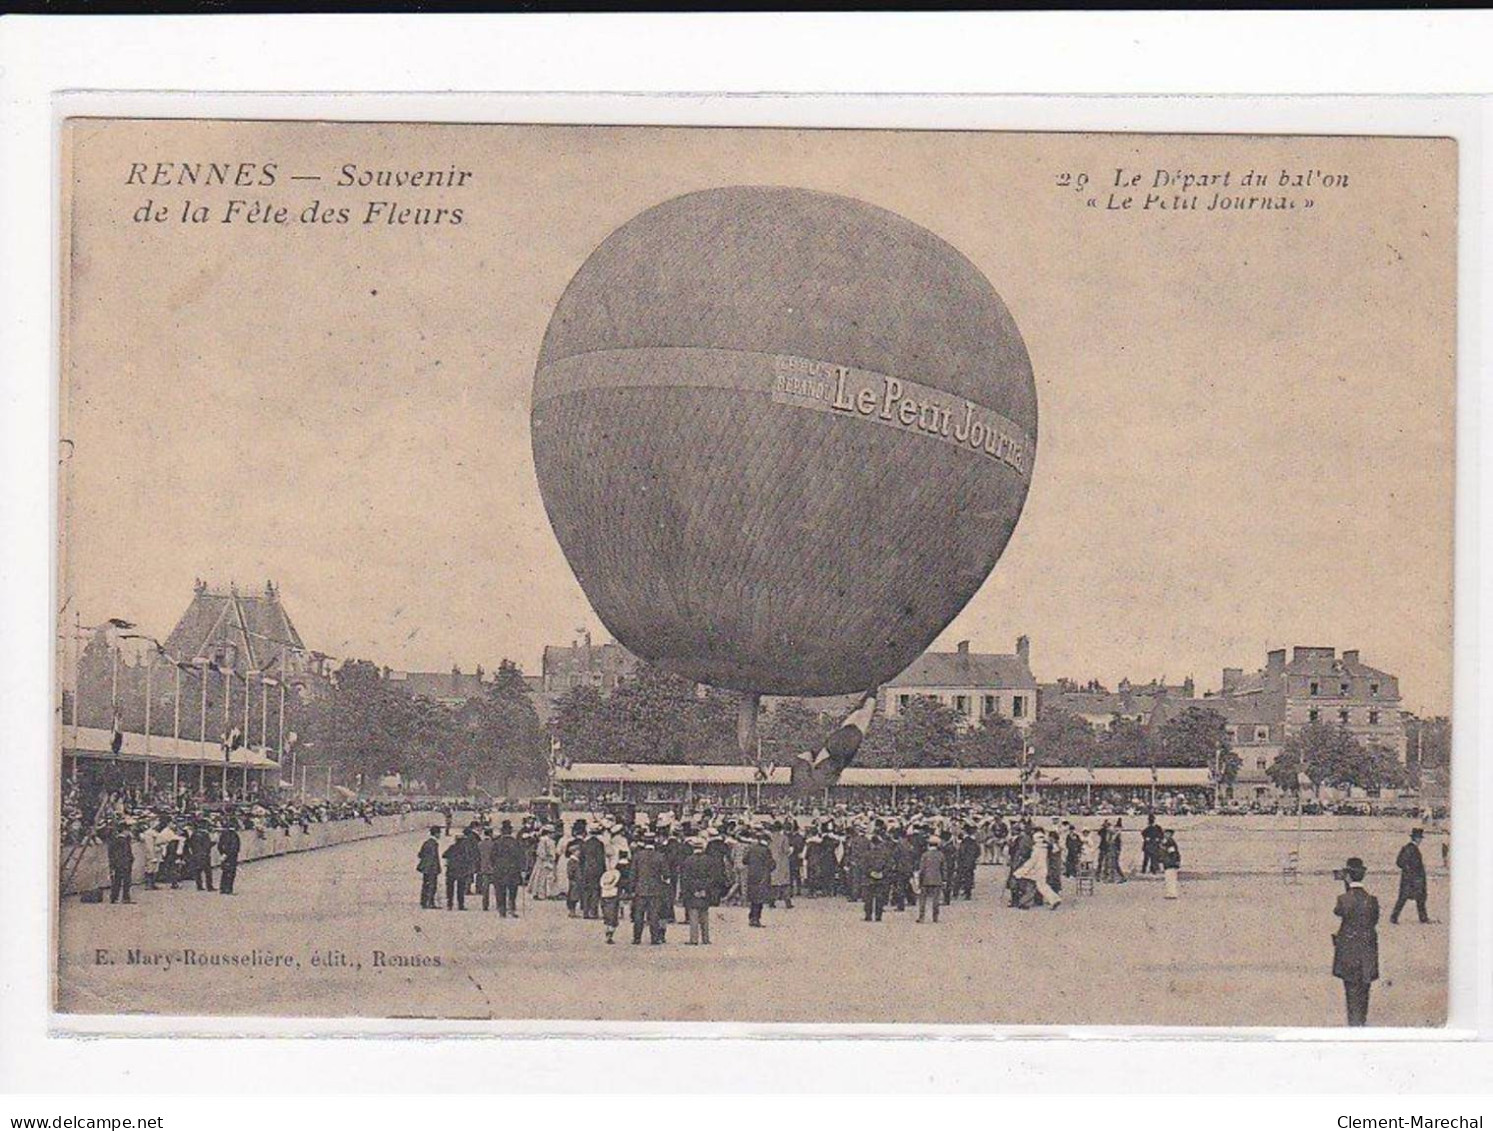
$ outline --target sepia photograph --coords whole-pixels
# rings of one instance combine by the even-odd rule
[[[211,1017],[597,1023],[1439,1029],[1448,1021],[1457,293],[1458,141],[1448,137],[237,120],[73,116],[60,123],[60,351],[51,1001],[55,1022]]]

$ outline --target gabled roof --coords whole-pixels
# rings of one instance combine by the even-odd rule
[[[920,656],[906,670],[885,684],[890,688],[956,688],[987,689],[1008,688],[1036,690],[1036,682],[1027,663],[1015,654],[987,654],[964,652],[927,652]]]
[[[262,592],[242,594],[232,585],[227,591],[211,589],[199,582],[190,604],[164,643],[166,652],[179,661],[189,663],[201,656],[211,656],[216,645],[234,645],[234,670],[241,674],[250,670],[273,673],[280,668],[282,655],[306,651],[305,646],[279,598],[279,591],[268,584]]]

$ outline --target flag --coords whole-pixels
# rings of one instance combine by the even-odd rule
[[[866,736],[876,708],[875,691],[866,693],[861,702],[829,736],[817,752],[802,752],[796,756],[791,766],[792,787],[797,792],[817,791],[835,785],[846,767],[852,762]]]

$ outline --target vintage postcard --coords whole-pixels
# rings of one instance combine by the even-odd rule
[[[72,117],[61,125],[61,367],[54,1007],[60,1028],[83,1016],[873,1024],[1438,1027],[1448,1018],[1455,347],[1458,144],[1448,138],[253,121]]]

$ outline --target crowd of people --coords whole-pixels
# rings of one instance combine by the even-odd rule
[[[1005,897],[1013,909],[1058,908],[1065,880],[1123,884],[1124,818],[1082,828],[1070,820],[1054,822],[971,806],[953,808],[808,815],[718,816],[708,808],[682,818],[667,812],[629,822],[608,815],[576,820],[567,826],[532,817],[497,822],[485,812],[456,829],[448,809],[444,826],[434,825],[418,852],[422,909],[439,909],[442,875],[446,910],[465,910],[469,896],[505,917],[518,915],[517,893],[524,887],[532,900],[563,900],[571,917],[601,921],[611,944],[626,906],[635,943],[664,944],[668,925],[682,919],[690,925],[690,944],[708,944],[711,907],[747,906],[749,927],[761,927],[765,908],[792,908],[794,898],[840,898],[860,906],[865,922],[882,921],[886,911],[917,909],[919,922],[939,922],[940,908],[973,897],[979,864],[1003,866]],[[1181,853],[1173,831],[1157,825],[1152,815],[1141,835],[1143,872],[1165,873],[1167,898],[1177,898]]]
[[[232,817],[244,829],[289,831],[298,827],[304,833],[313,825],[348,820],[372,821],[372,817],[412,812],[414,806],[408,801],[350,797],[343,800],[239,798],[226,800],[210,793],[163,789],[148,793],[138,788],[115,789],[89,798],[73,784],[65,786],[62,799],[61,843],[65,846],[104,842],[109,827],[122,823],[134,828],[164,816],[182,822],[200,819],[219,822]]]
[[[74,786],[64,791],[62,843],[74,860],[83,849],[96,844],[104,846],[109,868],[109,902],[132,904],[135,866],[137,859],[146,889],[177,889],[189,882],[198,890],[234,894],[244,835],[267,836],[279,832],[287,836],[296,829],[308,834],[313,825],[356,820],[371,824],[374,817],[410,812],[409,803],[353,798],[341,801],[309,800],[268,802],[252,799],[224,801],[185,791],[158,791],[148,794],[136,789],[117,789],[92,798],[84,798]]]
[[[447,910],[465,910],[468,898],[503,917],[518,917],[520,890],[533,901],[563,901],[570,917],[599,922],[605,943],[613,945],[626,917],[632,944],[664,945],[670,924],[688,924],[688,945],[710,945],[712,908],[744,905],[750,927],[761,928],[766,909],[792,909],[795,899],[840,899],[857,906],[865,923],[915,909],[918,923],[938,923],[941,910],[973,898],[980,864],[995,866],[1003,901],[1016,910],[1061,907],[1066,887],[1129,882],[1122,856],[1128,831],[1123,816],[1053,818],[994,805],[927,806],[729,814],[703,807],[688,815],[594,815],[567,823],[535,816],[498,818],[471,803],[445,802],[417,854],[421,909],[441,907],[441,878]],[[103,797],[90,821],[82,798],[66,793],[64,841],[76,849],[99,842],[108,853],[110,903],[130,903],[137,858],[147,887],[234,893],[244,835],[266,836],[321,824],[412,812],[410,801],[221,801],[187,793],[148,796],[120,789]],[[1370,984],[1378,978],[1378,901],[1363,890],[1367,869],[1355,856],[1343,871],[1345,890],[1334,910],[1344,924],[1334,939],[1333,974],[1344,981],[1349,1025],[1366,1024]],[[1147,814],[1139,833],[1139,872],[1162,875],[1164,898],[1179,898],[1182,854],[1175,832]],[[1413,903],[1420,923],[1429,923],[1422,829],[1416,828],[1394,862],[1402,877],[1390,923]]]

